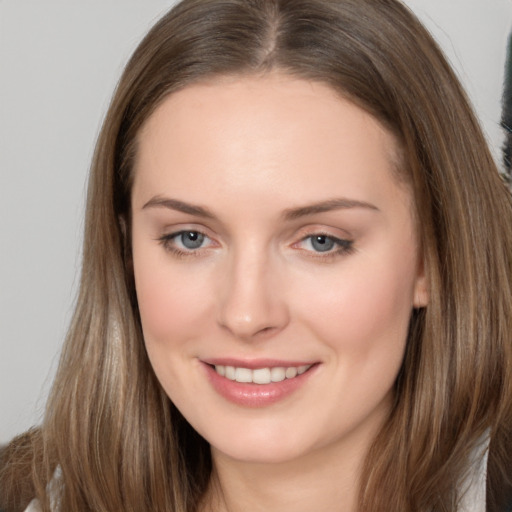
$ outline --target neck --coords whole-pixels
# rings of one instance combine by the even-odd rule
[[[281,512],[286,509],[296,512],[309,512],[313,510],[335,512],[355,512],[357,508],[358,489],[362,463],[368,447],[355,444],[319,449],[298,458],[284,462],[272,463],[251,462],[235,460],[212,448],[212,455],[214,466],[209,490],[204,501],[203,512]]]

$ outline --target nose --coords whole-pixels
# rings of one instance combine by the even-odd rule
[[[222,329],[227,330],[234,337],[244,340],[252,340],[269,337],[285,328],[289,321],[289,311],[282,279],[280,279],[278,265],[272,263],[270,258],[262,256],[258,251],[248,249],[241,254],[233,255],[228,264],[226,272],[220,277],[221,281],[218,303],[218,322]]]

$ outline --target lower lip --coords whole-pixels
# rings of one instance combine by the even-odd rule
[[[268,384],[241,383],[227,379],[218,374],[213,367],[205,363],[202,363],[205,369],[209,380],[215,390],[223,397],[234,404],[242,406],[256,408],[271,405],[285,399],[301,388],[314,373],[318,365],[314,365],[302,374],[290,379],[286,379],[280,382],[272,382]]]

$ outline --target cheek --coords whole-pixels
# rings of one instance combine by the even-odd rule
[[[182,362],[194,359],[197,339],[201,339],[206,322],[204,320],[208,307],[204,300],[204,280],[197,276],[178,271],[169,263],[168,256],[162,251],[163,255],[155,257],[154,253],[141,251],[134,255],[135,282],[144,340],[148,356],[154,371],[162,386],[178,407],[183,400],[187,401],[188,393],[195,394],[200,393],[193,382],[188,382],[186,394],[178,383],[182,381],[184,366]]]
[[[201,320],[206,313],[209,307],[205,300],[205,289],[208,285],[207,279],[199,274],[181,272],[170,263],[168,255],[162,250],[142,250],[134,250],[134,269],[137,298],[145,340],[149,350],[152,344],[160,345],[177,344],[182,340],[194,338],[203,323]]]
[[[372,261],[361,258],[353,260],[355,264],[349,263],[336,275],[329,276],[329,280],[321,286],[316,283],[317,293],[302,294],[303,297],[308,297],[307,304],[303,303],[303,310],[309,309],[308,317],[315,325],[317,331],[335,348],[350,351],[354,357],[366,358],[371,353],[379,352],[386,353],[394,359],[403,353],[412,307],[414,283],[414,261],[404,261],[391,256]]]

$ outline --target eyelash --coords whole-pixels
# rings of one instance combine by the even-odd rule
[[[353,240],[345,239],[341,239],[325,233],[319,232],[315,232],[304,237],[298,242],[293,245],[296,246],[307,241],[312,245],[314,239],[322,237],[330,241],[334,244],[333,250],[323,251],[325,252],[303,249],[309,253],[311,253],[311,257],[318,258],[326,261],[331,260],[337,257],[350,254],[355,251]]]
[[[178,257],[196,257],[202,255],[200,250],[204,247],[199,247],[196,249],[182,249],[176,246],[175,239],[182,235],[187,234],[194,233],[198,235],[203,236],[205,240],[211,240],[208,236],[200,231],[191,229],[192,230],[182,230],[172,233],[164,235],[158,239],[159,243],[163,246],[165,250]]]
[[[351,240],[338,238],[326,233],[316,232],[303,237],[300,241],[293,244],[292,247],[302,250],[309,253],[310,257],[321,259],[325,261],[331,260],[339,256],[351,254],[354,250],[354,242]],[[157,239],[164,249],[174,255],[181,258],[201,256],[203,247],[201,246],[195,249],[183,249],[176,246],[175,239],[185,234],[189,234],[193,233],[198,235],[204,237],[204,240],[212,240],[207,235],[197,230],[182,230],[164,235]],[[309,240],[309,243],[312,244],[314,238],[319,238],[322,237],[332,242],[336,248],[334,250],[320,251],[301,249],[297,246],[304,243]]]

